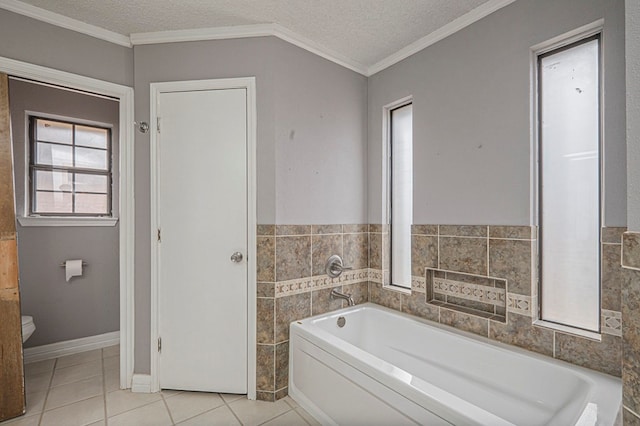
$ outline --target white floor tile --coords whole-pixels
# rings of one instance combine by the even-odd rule
[[[292,410],[263,424],[265,426],[298,426],[307,424],[305,420],[294,410]]]
[[[287,397],[283,398],[284,401],[293,408],[297,408],[300,406],[289,396],[285,396]]]
[[[118,390],[114,392],[107,393],[106,397],[107,411],[107,416],[111,417],[129,410],[136,408],[161,400],[161,397],[159,393],[133,393],[129,390]]]
[[[38,426],[40,420],[40,416],[40,415],[27,417],[23,416],[8,420],[4,422],[0,422],[0,425],[5,426]]]
[[[103,358],[115,357],[120,355],[120,345],[116,345],[112,346],[106,347],[102,349],[102,354]]]
[[[55,363],[55,359],[50,359],[52,360],[47,360],[41,361],[25,364],[24,368],[25,368],[25,376],[35,375],[52,371]]]
[[[182,391],[167,389],[163,390],[162,389],[161,393],[165,398],[169,398],[177,395],[181,393],[182,393]]]
[[[26,393],[26,412],[25,416],[29,416],[41,413],[43,411],[45,399],[47,394],[46,390],[41,392]]]
[[[206,426],[225,425],[223,426],[232,425],[240,425],[240,423],[229,408],[225,405],[222,406],[192,418],[181,423],[178,423],[182,426]]]
[[[222,398],[216,393],[192,392],[183,392],[175,396],[165,399],[173,420],[177,423],[200,414],[225,404]]]
[[[108,426],[158,426],[171,425],[172,423],[171,419],[163,401],[157,401],[157,402],[117,415],[108,419]]]
[[[231,394],[221,393],[220,395],[224,400],[225,402],[229,403],[236,400],[243,398],[246,398],[246,395],[240,394]]]
[[[76,402],[81,400],[100,395],[102,398],[103,392],[102,377],[98,376],[80,381],[51,388],[46,404],[45,410],[47,410]]]
[[[46,391],[49,387],[51,380],[52,372],[46,372],[44,373],[38,374],[30,376],[25,376],[25,388],[27,393],[30,393]]]
[[[277,401],[273,403],[261,401],[252,401],[245,399],[240,399],[229,404],[230,407],[241,421],[243,425],[257,425],[263,423],[289,411],[292,408],[282,400]]]
[[[106,392],[110,392],[115,391],[120,389],[120,374],[119,370],[105,370],[105,377],[104,375],[105,382]]]
[[[52,387],[75,382],[93,377],[102,375],[102,360],[94,361],[63,368],[56,368],[53,378]]]
[[[119,361],[120,361],[119,357],[110,357],[103,360],[105,370],[110,370],[115,369],[119,370],[120,366]]]
[[[63,368],[71,366],[88,362],[100,360],[102,356],[102,349],[90,350],[92,351],[83,352],[58,358],[56,368]]]
[[[100,420],[104,419],[104,401],[102,396],[98,396],[45,412],[42,419],[41,426],[82,426],[90,424]]]
[[[322,425],[306,411],[301,408],[297,408],[295,411],[303,418],[304,418],[307,423],[312,426],[320,426]]]

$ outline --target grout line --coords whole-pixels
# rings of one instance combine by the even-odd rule
[[[627,406],[625,405],[623,405],[623,409],[628,411],[632,414],[640,419],[640,414],[637,413],[633,410]]]
[[[282,416],[294,410],[289,404],[283,401],[285,406],[287,406],[289,409],[273,417],[267,419],[257,424],[259,425],[257,426],[265,424]],[[305,419],[302,420],[306,423]],[[274,403],[276,402],[278,401],[274,401]]]
[[[49,383],[49,385],[47,388],[44,401],[43,404],[42,410],[39,417],[38,424],[39,426],[42,422],[43,418],[46,408],[47,401],[49,396],[53,379],[57,365],[58,361],[57,357],[54,362],[54,365],[51,371],[51,375]],[[26,392],[25,394],[25,405],[26,403]]]
[[[219,394],[224,404],[229,410],[236,419],[238,422],[238,423],[242,425],[243,424],[242,422],[230,405],[230,403],[229,403]],[[235,400],[231,402],[234,402],[238,400],[238,399]],[[246,399],[246,394],[245,397]],[[216,407],[219,408],[221,407]]]
[[[489,226],[487,226],[487,231],[486,250],[486,265],[487,271],[486,275],[490,277],[490,258],[489,254],[490,248]]]
[[[553,334],[553,339],[552,341],[553,345],[553,349],[552,353],[554,360],[556,357],[556,332],[554,329]]]
[[[170,418],[172,425],[174,425],[176,424],[170,411],[167,403],[166,402],[164,395],[161,393],[160,394],[161,400],[162,400],[165,407]]]

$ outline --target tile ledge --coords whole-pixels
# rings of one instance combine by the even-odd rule
[[[533,325],[536,326],[554,330],[554,331],[589,339],[594,341],[601,342],[602,340],[602,334],[600,333],[590,331],[572,327],[538,319],[533,321]]]

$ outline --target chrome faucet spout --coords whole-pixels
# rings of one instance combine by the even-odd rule
[[[330,294],[330,298],[333,299],[342,299],[347,301],[349,307],[350,306],[354,306],[355,302],[351,295],[339,292],[338,290],[334,288],[331,292]]]

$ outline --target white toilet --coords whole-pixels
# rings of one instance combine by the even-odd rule
[[[22,337],[23,343],[32,335],[36,328],[32,316],[23,316],[21,317],[22,323]]]

